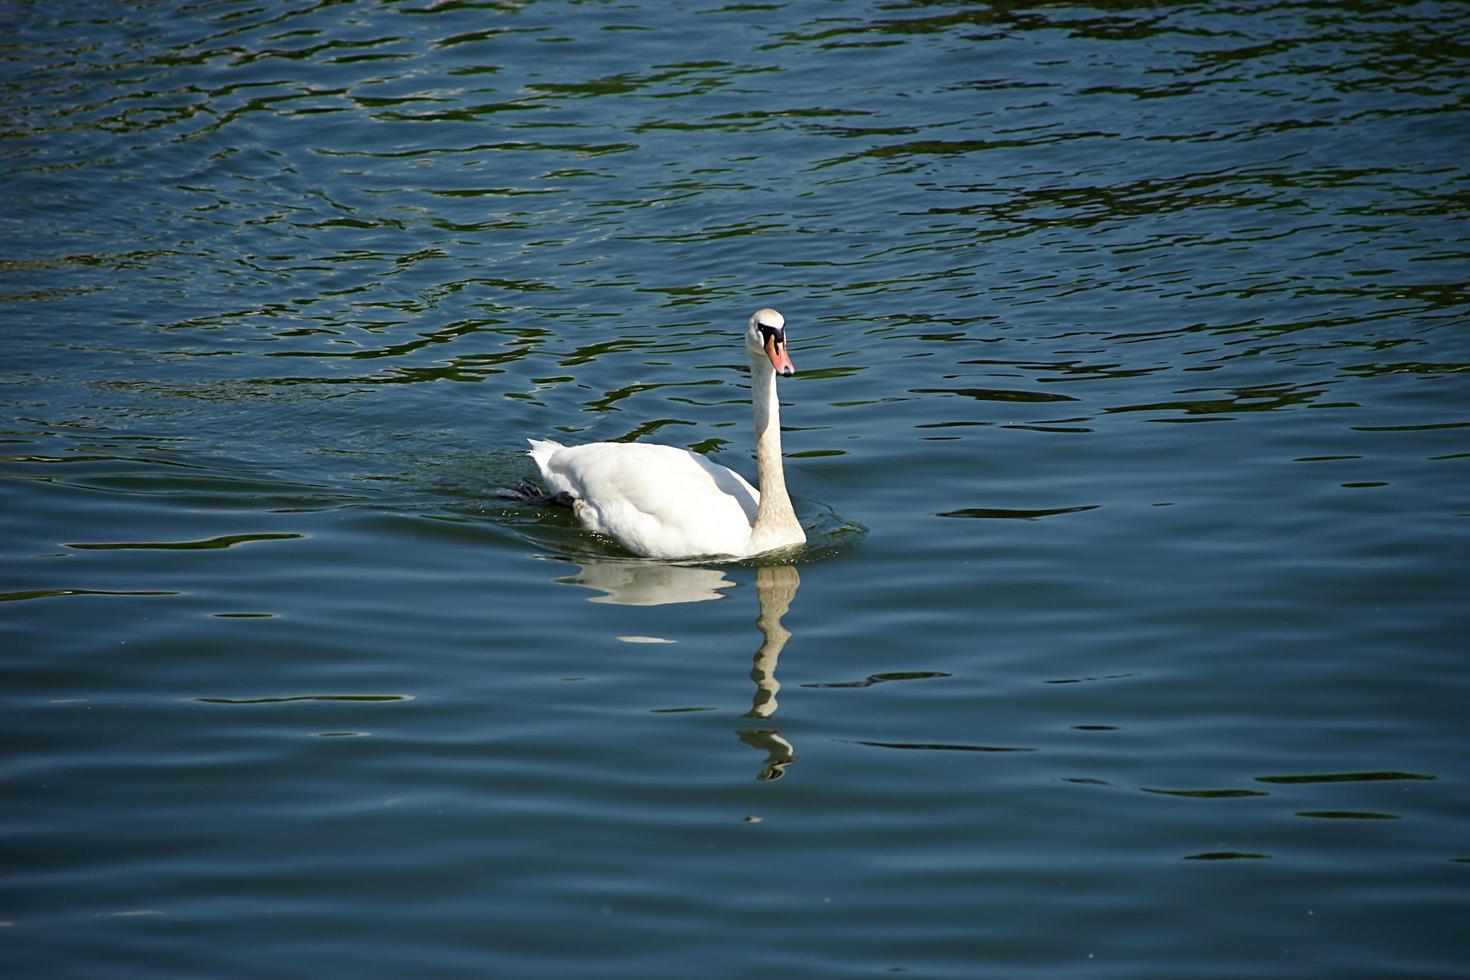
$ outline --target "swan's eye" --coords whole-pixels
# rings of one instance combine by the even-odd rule
[[[784,328],[779,328],[773,327],[763,324],[757,324],[758,328],[765,342],[774,341],[778,350],[784,345]]]

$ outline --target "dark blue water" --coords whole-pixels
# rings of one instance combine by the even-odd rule
[[[0,972],[15,977],[1063,977],[1452,977],[1469,964],[1470,417],[1469,53],[1465,4],[999,4],[163,3],[0,4]],[[687,567],[633,560],[569,519],[492,495],[530,470],[524,438],[657,441],[695,449],[754,476],[742,325],[763,304],[786,314],[798,375],[782,384],[787,475],[812,546],[794,562]]]

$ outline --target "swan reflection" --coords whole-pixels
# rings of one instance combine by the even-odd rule
[[[757,686],[751,708],[744,717],[764,721],[773,717],[778,707],[777,694],[780,688],[776,675],[778,658],[791,634],[780,620],[788,612],[800,583],[799,575],[793,565],[759,566],[756,571],[756,584],[759,606],[757,625],[763,640],[755,655],[750,676]],[[768,754],[758,778],[762,780],[778,780],[795,757],[794,747],[781,734],[778,728],[748,728],[737,732],[742,741]]]
[[[556,583],[582,586],[604,594],[588,598],[588,602],[640,606],[649,606],[706,601],[724,598],[720,590],[734,587],[736,583],[726,577],[721,569],[629,560],[625,561],[599,561],[580,565],[578,574],[554,579]]]
[[[577,574],[555,578],[556,583],[580,586],[603,593],[588,599],[592,602],[639,606],[651,606],[726,598],[722,591],[737,585],[719,569],[637,561],[612,561],[579,562]],[[749,675],[755,685],[751,708],[743,717],[759,722],[771,721],[778,708],[777,694],[781,688],[776,676],[778,658],[792,634],[782,625],[782,617],[789,611],[801,581],[794,565],[768,565],[755,568],[755,584],[759,609],[756,624],[763,638],[755,654]],[[736,730],[741,741],[767,754],[757,780],[778,780],[795,757],[794,748],[777,727],[753,726]]]

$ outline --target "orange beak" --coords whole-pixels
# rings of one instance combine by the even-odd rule
[[[789,376],[794,374],[794,367],[787,352],[784,340],[774,333],[769,333],[766,338],[765,351],[777,373],[782,376]]]

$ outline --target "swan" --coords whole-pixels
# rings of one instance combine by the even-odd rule
[[[759,491],[735,472],[686,449],[647,443],[598,443],[564,446],[552,440],[529,439],[530,452],[549,493],[524,480],[504,494],[533,502],[569,505],[584,527],[612,538],[636,555],[664,560],[712,557],[747,557],[804,544],[806,538],[787,493],[782,461],[776,375],[789,376],[795,372],[788,352],[785,318],[775,309],[762,308],[750,317],[743,338],[750,359]]]

